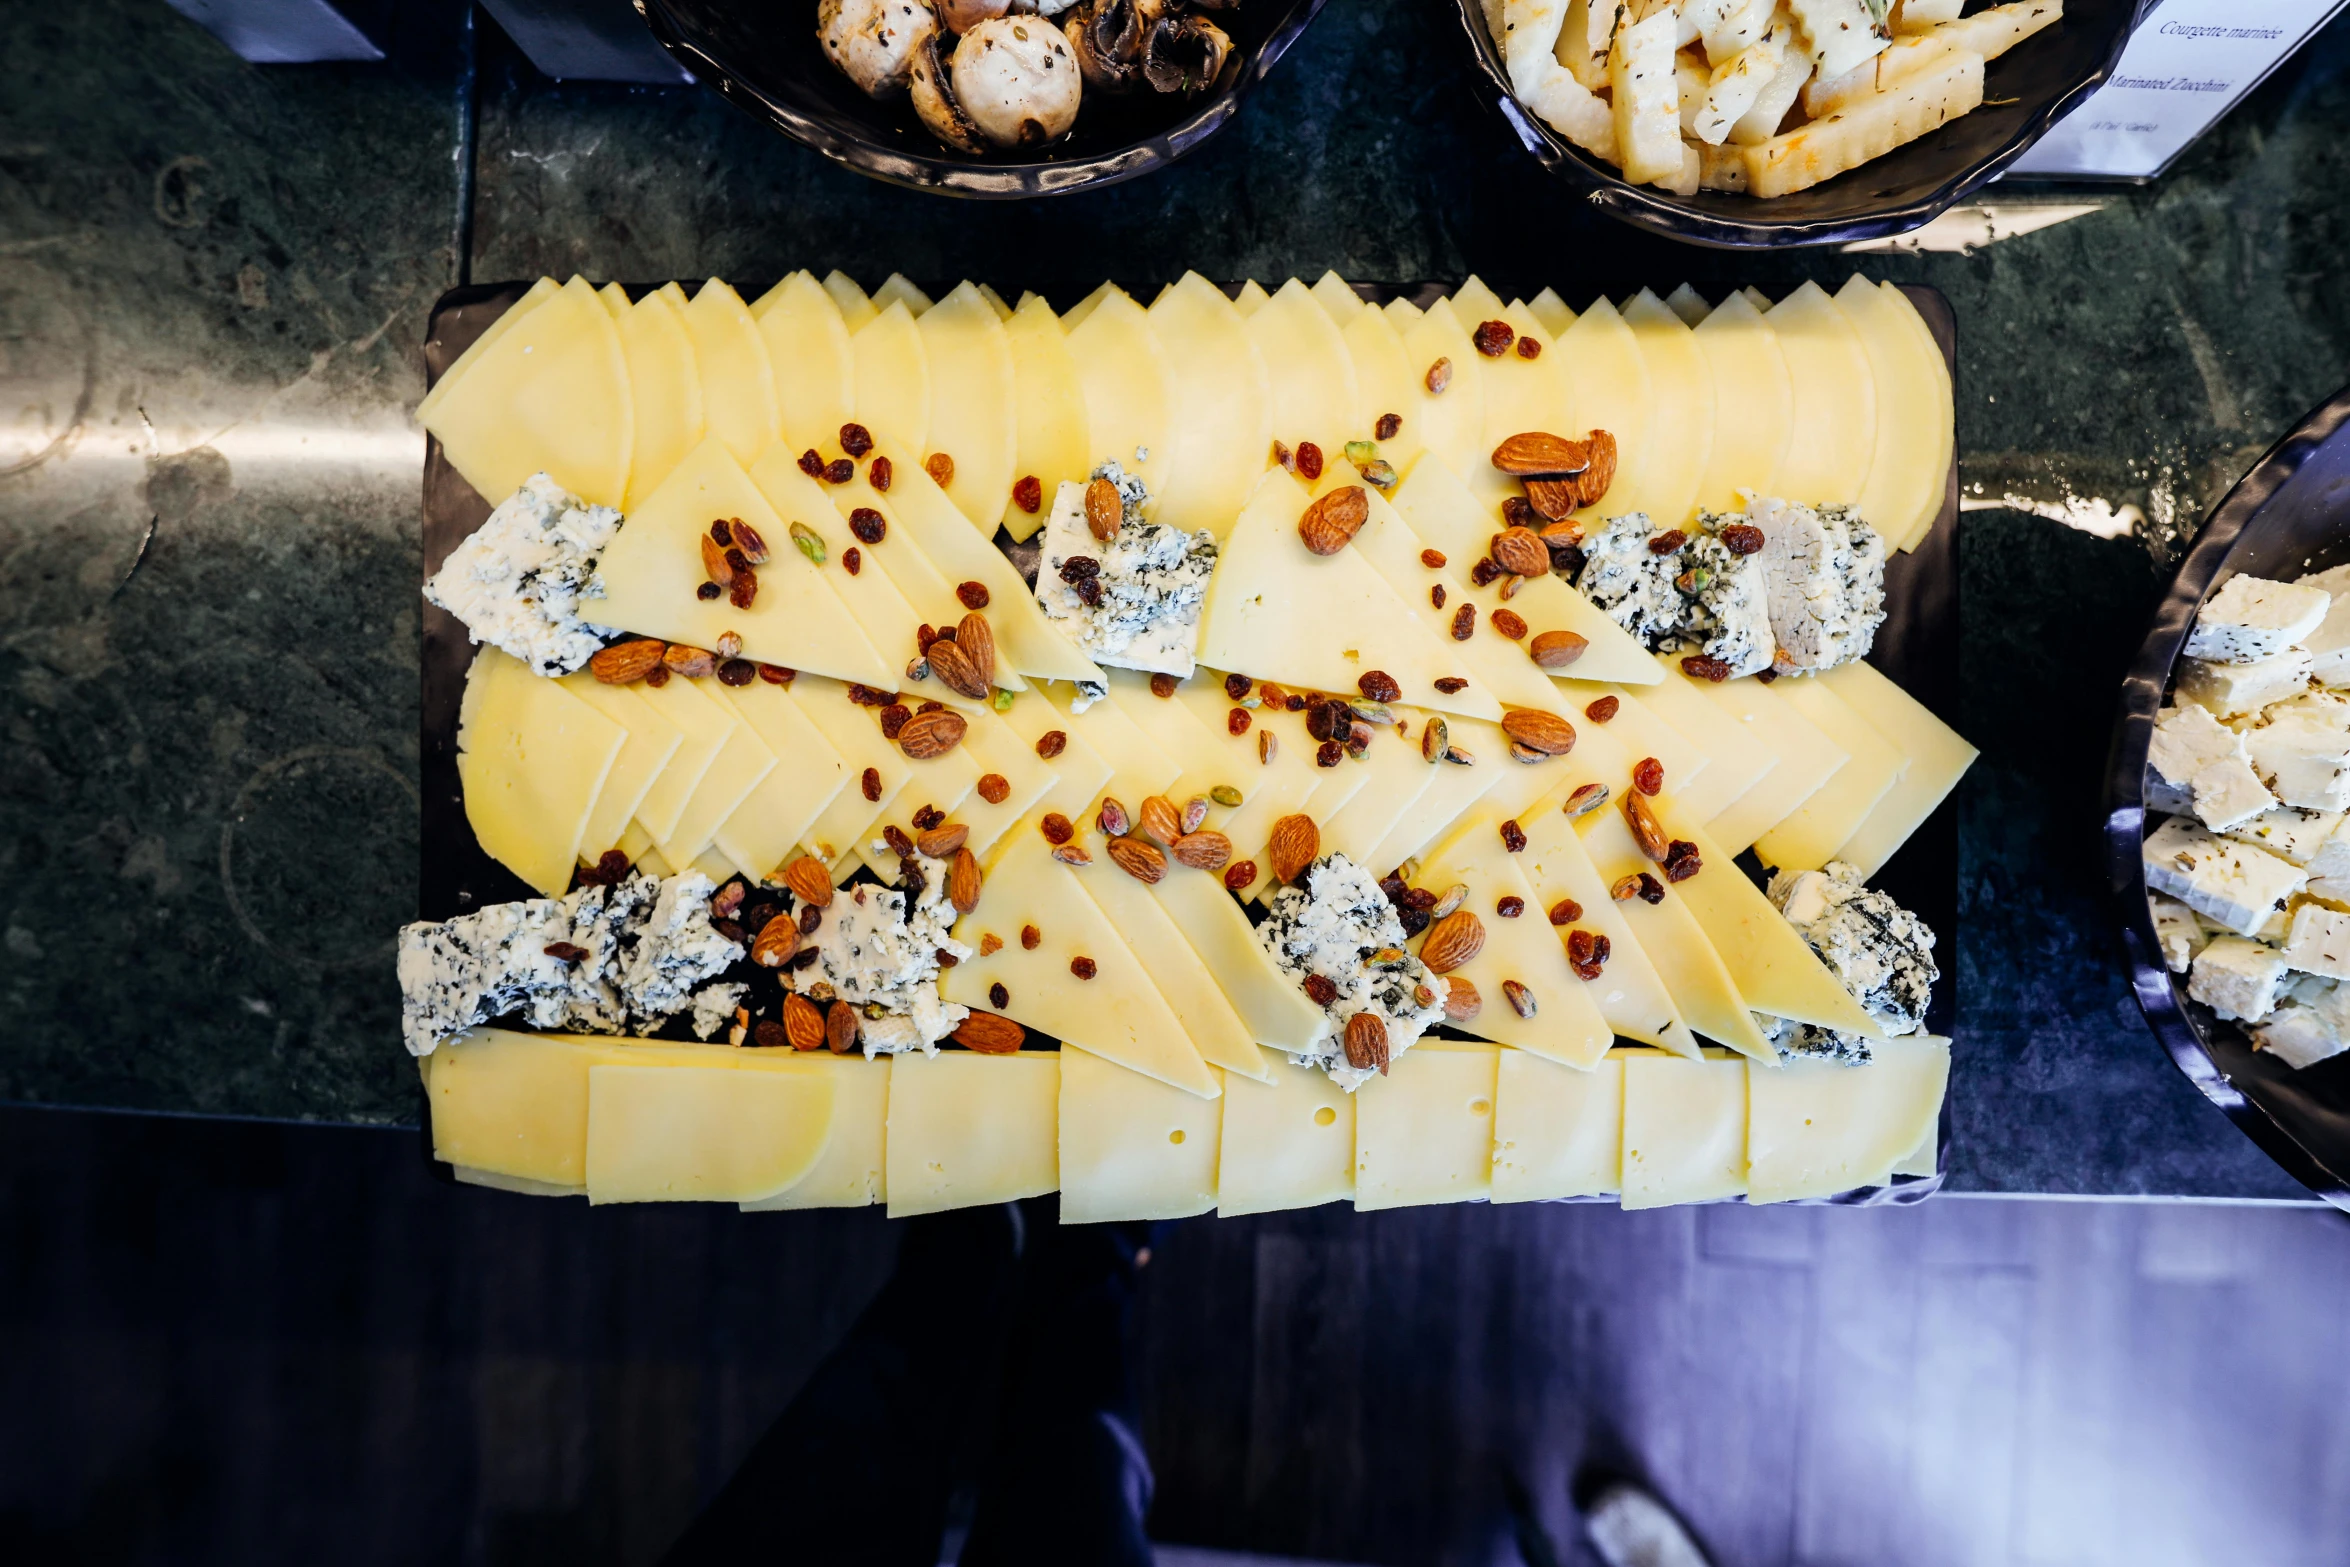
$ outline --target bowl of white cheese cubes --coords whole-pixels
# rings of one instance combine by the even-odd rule
[[[2274,449],[2215,509],[2184,560],[2125,685],[2109,780],[2108,859],[2137,996],[2150,1024],[2183,1071],[2288,1171],[2336,1204],[2350,1207],[2350,429],[2350,392],[2342,393]]]

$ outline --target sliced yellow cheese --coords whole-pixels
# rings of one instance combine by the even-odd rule
[[[1464,884],[1469,890],[1463,906],[1480,920],[1486,937],[1478,954],[1449,975],[1474,985],[1482,1003],[1477,1015],[1456,1025],[1462,1031],[1579,1069],[1588,1069],[1608,1052],[1614,1032],[1602,1015],[1591,986],[1577,976],[1566,959],[1559,929],[1550,924],[1538,894],[1480,807],[1443,842],[1423,855],[1419,884],[1436,890]],[[1504,991],[1506,982],[1520,986],[1528,1012],[1523,1016]],[[1520,913],[1504,918],[1498,906],[1508,898],[1517,898]]]
[[[1022,815],[1056,812],[1077,822],[1110,783],[1114,770],[1081,728],[1075,727],[1041,692],[1033,691],[1015,700],[1013,706],[1000,716],[1004,726],[1019,738],[1033,757],[1048,734],[1059,733],[1058,751],[1048,762],[1038,757],[1053,777],[1048,789]]]
[[[560,681],[567,690],[622,728],[626,736],[583,827],[578,853],[582,862],[592,862],[617,845],[647,795],[684,745],[684,733],[636,689],[602,684],[584,670]]]
[[[1246,280],[1234,296],[1235,307],[1245,318],[1257,312],[1269,297],[1262,286],[1253,280]]]
[[[1228,1076],[1223,1097],[1218,1180],[1218,1213],[1231,1216],[1317,1206],[1352,1196],[1357,1098],[1336,1086],[1324,1071],[1283,1063],[1272,1066],[1269,1084]]]
[[[1572,329],[1578,318],[1554,288],[1546,287],[1525,306],[1553,339],[1561,338]]]
[[[878,314],[878,308],[858,283],[836,268],[822,280],[821,286],[833,301],[847,331],[853,334]]]
[[[1457,474],[1471,471],[1473,464],[1489,462],[1490,448],[1484,443],[1485,415],[1480,358],[1447,301],[1440,299],[1424,313],[1403,300],[1391,302],[1384,310],[1402,338],[1405,357],[1412,374],[1412,395],[1401,409],[1407,431],[1416,430],[1423,451],[1436,455]],[[1443,383],[1440,391],[1430,389],[1431,375]]]
[[[1181,875],[1171,872],[1150,890],[1182,936],[1204,964],[1256,1044],[1294,1053],[1306,1053],[1330,1031],[1327,1016],[1305,996],[1294,980],[1283,974],[1256,940],[1248,917],[1212,873]],[[1242,1062],[1220,1062],[1227,1072],[1269,1079],[1269,1068],[1260,1055]]]
[[[1397,433],[1378,441],[1379,455],[1399,472],[1406,471],[1425,448],[1424,427],[1418,415],[1420,402],[1426,397],[1424,382],[1427,364],[1413,365],[1395,321],[1384,311],[1366,308],[1356,312],[1342,324],[1342,334],[1356,375],[1358,394],[1370,432],[1376,432],[1389,413],[1398,418]]]
[[[714,277],[703,284],[680,314],[692,342],[703,389],[703,406],[708,430],[742,463],[747,463],[780,437],[780,412],[775,373],[763,337],[747,306],[730,286]]]
[[[1708,820],[1714,836],[1733,853],[1742,852],[1763,834],[1795,813],[1845,766],[1851,756],[1824,731],[1777,695],[1779,681],[1767,686],[1750,678],[1719,682],[1693,681],[1690,686],[1715,705],[1719,715],[1777,758],[1761,780],[1726,808]]]
[[[851,350],[856,373],[856,421],[877,439],[886,438],[917,454],[927,449],[932,389],[925,347],[916,320],[903,301],[892,301],[869,321],[852,331]]]
[[[1619,1056],[1604,1058],[1588,1071],[1571,1070],[1524,1051],[1506,1050],[1500,1053],[1496,1083],[1491,1193],[1492,1202],[1548,1201],[1617,1191],[1620,1177],[1624,1064]]]
[[[1465,729],[1459,738],[1469,741],[1471,734],[1482,730],[1467,748],[1477,758],[1472,766],[1448,762],[1438,765],[1426,790],[1375,845],[1367,850],[1361,863],[1377,877],[1390,873],[1433,840],[1461,814],[1506,780],[1503,759],[1485,735],[1499,736],[1498,727],[1479,725],[1473,731]],[[1467,721],[1452,727],[1463,729]]]
[[[1776,755],[1744,728],[1723,723],[1720,711],[1670,659],[1657,659],[1661,681],[1638,692],[1641,705],[1708,758],[1706,766],[1692,777],[1668,762],[1665,787],[1700,820],[1713,820],[1766,777],[1777,764]]]
[[[1056,1052],[1025,1052],[1001,1056],[946,1050],[934,1055],[902,1053],[891,1068],[885,1146],[887,1211],[891,1218],[1009,1202],[1054,1191],[1058,1185],[1057,1147],[1060,1058]]]
[[[553,1037],[478,1027],[450,1038],[420,1061],[428,1097],[434,1158],[460,1167],[572,1189],[584,1189],[587,1112],[586,1062],[576,1046]]]
[[[591,1204],[666,1201],[754,1201],[774,1195],[806,1176],[822,1156],[829,1133],[834,1085],[818,1075],[665,1065],[592,1065],[588,1071],[585,1182]]]
[[[1682,1016],[1692,1029],[1758,1060],[1775,1060],[1775,1053],[1762,1035],[1724,960],[1680,892],[1688,883],[1667,887],[1663,901],[1653,904],[1637,896],[1613,904],[1665,985]],[[1580,818],[1577,825],[1583,847],[1602,883],[1611,889],[1625,877],[1648,873],[1663,882],[1657,866],[1643,855],[1618,809],[1612,804]]]
[[[820,569],[793,547],[787,525],[715,434],[683,459],[612,540],[601,561],[607,595],[596,611],[600,624],[709,649],[729,630],[742,638],[743,657],[889,688],[901,672],[877,652],[826,577],[842,574],[836,559]],[[750,609],[735,609],[725,596],[703,601],[696,591],[706,579],[700,547],[713,519],[737,518],[752,524],[769,546],[769,560],[758,569],[758,593]]]
[[[990,802],[983,791],[970,794],[957,808],[957,819],[970,828],[967,846],[983,862],[999,839],[1040,806],[1060,781],[1060,775],[1034,751],[1033,744],[991,710],[973,714],[959,750],[979,772],[981,783],[990,775],[1004,780],[1003,799]]]
[[[1648,705],[1644,698],[1660,689],[1664,669],[1651,660],[1650,669],[1661,677],[1658,684],[1637,688],[1572,681],[1562,682],[1562,690],[1569,693],[1569,715],[1581,737],[1603,732],[1617,750],[1635,760],[1654,757],[1665,769],[1666,787],[1686,797],[1711,764],[1711,758]],[[1608,696],[1616,697],[1616,709],[1604,723],[1590,717],[1592,705]],[[1615,790],[1623,780],[1612,778],[1597,779]]]
[[[559,682],[537,676],[527,665],[488,645],[477,650],[460,708],[457,762],[468,820],[483,849],[543,895],[554,898],[568,889],[589,818],[627,738],[627,730]]]
[[[738,721],[697,682],[673,678],[659,688],[646,684],[634,688],[653,711],[681,734],[681,742],[670,761],[647,788],[635,811],[635,825],[645,835],[644,844],[675,839],[681,817]],[[627,833],[619,843],[635,859]]]
[[[1124,877],[1103,853],[1082,869],[1055,861],[1042,835],[1016,831],[989,870],[981,904],[957,925],[957,938],[976,948],[983,933],[995,933],[1003,943],[1000,951],[966,960],[941,974],[940,993],[951,1002],[1007,1015],[1029,1026],[1188,1092],[1211,1097],[1219,1091],[1215,1078],[1140,961],[1077,879],[1081,877]],[[1028,925],[1039,930],[1039,943],[1030,950],[1019,937]],[[995,1005],[989,989],[999,983],[1008,990],[1008,1004]],[[1079,978],[1080,959],[1092,964],[1093,978]]]
[[[1658,511],[1651,498],[1652,474],[1660,462],[1674,460],[1674,451],[1653,439],[1653,426],[1681,415],[1657,401],[1642,342],[1609,300],[1601,297],[1558,337],[1556,347],[1571,371],[1565,378],[1567,399],[1560,433],[1580,441],[1588,430],[1605,430],[1615,437],[1620,458],[1615,479],[1595,506],[1597,516],[1616,516],[1633,510]]]
[[[960,745],[938,757],[914,762],[907,788],[884,814],[913,837],[917,832],[915,819],[931,816],[961,820],[961,809],[975,789],[981,772],[977,761]],[[901,857],[870,836],[857,848],[858,857],[885,882],[895,884],[901,879]],[[884,829],[878,824],[868,831],[877,835]]]
[[[1184,1218],[1216,1207],[1221,1108],[1217,1101],[1188,1094],[1080,1050],[1062,1051],[1058,1116],[1058,1169],[1061,1192],[1060,1223],[1071,1224]]]
[[[1263,851],[1274,822],[1303,808],[1324,777],[1315,764],[1315,746],[1301,716],[1272,710],[1252,688],[1251,697],[1261,704],[1253,709],[1239,708],[1225,692],[1222,674],[1204,669],[1178,687],[1176,700],[1187,707],[1218,751],[1217,775],[1242,793],[1242,804],[1221,815],[1216,825],[1232,840],[1236,857],[1263,864]],[[1231,733],[1231,715],[1236,709],[1247,714],[1249,725],[1238,735]],[[1264,745],[1269,735],[1272,744],[1269,756]]]
[[[692,338],[686,329],[684,293],[674,282],[647,294],[615,316],[630,381],[633,421],[632,467],[624,511],[631,511],[705,435],[704,393]]]
[[[1782,703],[1816,726],[1851,757],[1803,806],[1755,841],[1756,853],[1766,866],[1791,870],[1820,869],[1863,823],[1900,777],[1907,759],[1826,685],[1815,679],[1783,679],[1771,687]]]
[[[837,437],[840,426],[853,419],[856,393],[855,370],[849,330],[833,297],[804,269],[789,276],[751,306],[776,373],[781,435],[795,454]]]
[[[533,474],[545,470],[561,487],[595,504],[618,506],[626,499],[635,418],[620,333],[604,303],[584,280],[576,277],[553,291],[444,377],[445,391],[419,418],[441,443],[446,459],[486,501],[502,502]]]
[[[1065,332],[1075,332],[1108,297],[1119,291],[1115,282],[1105,281],[1076,305],[1059,317]]]
[[[1308,290],[1313,298],[1342,330],[1367,308],[1364,299],[1334,270],[1327,270]]]
[[[1046,688],[1047,698],[1061,711],[1065,733],[1082,734],[1091,747],[1110,765],[1111,775],[1104,792],[1119,798],[1131,814],[1144,798],[1169,791],[1181,775],[1181,763],[1162,751],[1119,705],[1106,699],[1095,702],[1082,713],[1075,711],[1077,696],[1068,686],[1056,685]],[[1092,822],[1091,805],[1082,814],[1070,813],[1072,821]]]
[[[1772,484],[1788,454],[1794,423],[1794,396],[1788,365],[1772,327],[1745,296],[1733,293],[1696,325],[1692,337],[1703,354],[1712,379],[1716,414],[1713,438],[1696,505],[1715,513],[1741,510],[1740,489],[1778,495]]]
[[[873,713],[849,701],[844,687],[839,683],[802,677],[791,686],[789,696],[842,760],[846,782],[803,836],[801,846],[833,867],[836,881],[846,878],[848,857],[859,852],[882,815],[891,809],[912,778],[914,765],[882,733]],[[871,799],[864,789],[864,775],[870,770],[878,784]]]
[[[1171,470],[1172,411],[1167,366],[1146,312],[1129,295],[1112,287],[1080,322],[1068,327],[1068,347],[1074,362],[1086,409],[1088,448],[1087,474],[1101,462],[1117,461],[1128,474],[1140,476],[1154,499],[1165,493]]]
[[[1014,314],[1013,307],[990,285],[982,283],[977,286],[980,294],[990,305],[1001,320],[1008,322]]]
[[[807,1174],[773,1195],[741,1204],[744,1211],[787,1211],[820,1208],[871,1206],[886,1199],[885,1138],[893,1057],[791,1052],[772,1061],[757,1059],[777,1052],[749,1051],[743,1067],[804,1072],[828,1079],[833,1097],[830,1131],[823,1153]]]
[[[1908,328],[1918,361],[1928,367],[1934,402],[1931,427],[1940,451],[1933,464],[1937,476],[1918,516],[1897,542],[1898,549],[1909,552],[1922,543],[1946,504],[1953,504],[1956,477],[1954,469],[1955,430],[1954,395],[1950,364],[1928,326],[1905,294],[1890,281],[1879,284],[1881,292]]]
[[[1423,1041],[1396,1057],[1388,1073],[1356,1090],[1355,1204],[1358,1211],[1476,1200],[1490,1196],[1493,1116],[1499,1053],[1492,1045]]]
[[[1645,1050],[1622,1051],[1623,1075],[1621,1206],[1627,1210],[1724,1199],[1744,1193],[1747,1182],[1747,1061],[1710,1049],[1703,1059],[1694,1061]]]
[[[1177,778],[1156,792],[1164,793],[1179,806],[1222,785],[1231,786],[1234,763],[1229,749],[1200,720],[1191,704],[1156,695],[1149,676],[1136,671],[1112,669],[1108,673],[1108,695],[1103,705],[1112,706],[1143,733],[1157,753],[1178,766]],[[1075,721],[1086,724],[1098,709],[1090,709]],[[1212,808],[1210,822],[1221,820]]]
[[[1506,309],[1504,303],[1482,279],[1472,273],[1446,302],[1465,329],[1471,332],[1484,321],[1504,318]]]
[[[586,1197],[585,1186],[570,1187],[472,1169],[464,1166],[452,1166],[452,1177],[458,1184],[469,1184],[526,1196],[545,1197]]]
[[[1563,355],[1550,349],[1547,332],[1523,305],[1509,305],[1496,316],[1521,336],[1545,343],[1542,354],[1527,360],[1515,345],[1497,358],[1481,359],[1486,417],[1485,458],[1462,475],[1473,491],[1488,507],[1497,507],[1506,496],[1523,493],[1520,482],[1492,467],[1490,453],[1512,434],[1536,431],[1563,433],[1568,414],[1570,369]]]
[[[894,303],[903,302],[910,313],[919,320],[934,308],[933,300],[926,293],[902,274],[893,272],[872,295],[872,301],[877,310],[885,311]]]
[[[1300,812],[1314,819],[1318,825],[1336,819],[1374,780],[1367,761],[1344,757],[1332,766],[1323,767],[1316,755],[1314,787],[1299,807]],[[1252,891],[1252,897],[1269,896],[1272,884],[1261,880]]]
[[[690,682],[672,679],[670,686],[690,684],[703,687],[702,693],[733,721],[713,760],[687,800],[669,834],[655,841],[664,858],[674,867],[689,864],[710,848],[721,825],[747,800],[759,783],[779,766],[779,759],[721,696],[723,689],[713,677]]]
[[[1611,950],[1598,979],[1588,983],[1592,999],[1614,1034],[1694,1057],[1700,1049],[1669,988],[1597,871],[1572,825],[1553,800],[1544,802],[1519,818],[1529,840],[1518,857],[1519,868],[1534,891],[1528,916],[1547,913],[1563,899],[1573,901],[1582,913],[1552,933],[1562,948],[1573,930],[1580,928],[1608,938]]]
[[[1856,661],[1815,676],[1909,759],[1907,769],[1834,857],[1857,865],[1865,878],[1872,878],[1949,794],[1979,753],[1922,704],[1872,666]]]
[[[1929,1127],[1916,1148],[1893,1165],[1888,1176],[1932,1177],[1937,1173],[1939,1166],[1939,1126]]]
[[[1158,992],[1172,1018],[1197,1054],[1212,1066],[1254,1075],[1263,1071],[1261,1055],[1249,1029],[1204,961],[1150,887],[1110,865],[1106,850],[1097,857],[1099,874],[1070,877],[1091,899],[1117,933]],[[1213,883],[1213,874],[1170,862],[1163,878]]]
[[[954,468],[945,492],[984,537],[991,538],[1001,518],[1013,479],[1017,450],[1016,380],[1009,334],[993,308],[974,285],[966,281],[921,315],[918,325],[927,360],[931,396],[926,449],[949,456]]]
[[[761,680],[737,689],[716,685],[710,691],[781,764],[757,781],[733,812],[718,824],[712,837],[715,845],[744,875],[760,880],[779,881],[782,868],[828,806],[852,782],[848,766],[785,688]]]
[[[1873,1060],[1862,1066],[1798,1059],[1773,1071],[1752,1071],[1748,1081],[1748,1201],[1762,1203],[1824,1197],[1860,1187],[1887,1183],[1896,1167],[1934,1137],[1949,1072],[1949,1042],[1930,1035],[1883,1040],[1872,1046]]]
[[[560,286],[553,278],[543,275],[475,338],[426,393],[417,408],[416,419],[428,428],[434,413],[454,388],[490,350],[498,338],[513,328],[531,310],[557,292]]]
[[[1581,680],[1651,685],[1661,676],[1655,661],[1642,644],[1560,578],[1548,575],[1525,579],[1507,605],[1528,623],[1530,636],[1553,630],[1572,631],[1589,644],[1575,662],[1559,673]],[[1502,525],[1498,512],[1479,500],[1436,451],[1430,451],[1417,462],[1393,496],[1394,509],[1428,545],[1445,555],[1456,579],[1487,553]],[[1500,582],[1465,592],[1480,606],[1477,638],[1491,637],[1491,612],[1502,605]],[[1457,580],[1447,595],[1463,591]]]
[[[1941,409],[1936,381],[1947,382],[1947,373],[1938,355],[1926,356],[1904,317],[1915,313],[1890,299],[1875,285],[1855,274],[1832,301],[1853,329],[1868,360],[1875,392],[1876,434],[1868,471],[1854,500],[1861,516],[1897,547],[1918,519],[1939,503],[1945,486],[1947,455],[1936,428]]]
[[[1268,374],[1244,320],[1223,293],[1196,272],[1188,272],[1149,307],[1148,319],[1167,371],[1169,460],[1165,493],[1159,496],[1154,520],[1187,531],[1208,530],[1220,537],[1227,533],[1267,464],[1271,437]]]
[[[1858,500],[1871,468],[1878,428],[1875,381],[1869,358],[1849,319],[1817,282],[1808,280],[1771,309],[1767,318],[1786,362],[1792,395],[1792,416],[1787,453],[1769,494],[1812,504],[1849,503]]]
[[[1343,853],[1360,864],[1369,865],[1367,857],[1381,845],[1407,813],[1413,812],[1437,781],[1438,770],[1450,764],[1425,760],[1419,738],[1430,715],[1398,708],[1399,717],[1407,718],[1411,732],[1407,737],[1383,730],[1375,736],[1360,762],[1351,760],[1341,765],[1366,775],[1361,789],[1318,824],[1322,851]]]
[[[1341,456],[1346,441],[1369,436],[1351,357],[1337,325],[1304,285],[1292,277],[1245,322],[1268,375],[1270,435],[1294,449],[1304,442],[1314,442],[1332,463]]]
[[[1644,438],[1647,449],[1641,472],[1641,503],[1661,528],[1685,526],[1696,509],[1699,489],[1709,471],[1717,411],[1715,383],[1708,364],[1688,325],[1646,288],[1626,303],[1621,314],[1640,346],[1649,375],[1655,416],[1649,421]]]
[[[1436,690],[1435,681],[1464,675],[1453,643],[1434,636],[1361,554],[1350,546],[1328,556],[1315,555],[1303,546],[1297,529],[1309,497],[1293,478],[1277,469],[1269,472],[1225,542],[1201,619],[1199,662],[1304,690],[1355,691],[1364,672],[1381,669],[1396,680],[1406,703],[1498,720],[1500,705],[1475,682],[1454,694]]]
[[[1015,540],[1025,541],[1043,525],[1047,509],[1061,482],[1086,479],[1094,465],[1084,392],[1062,323],[1041,295],[1026,294],[1006,324],[1015,377],[1016,450],[1015,475],[1038,480],[1039,508],[1031,512],[1008,500],[1001,521]]]

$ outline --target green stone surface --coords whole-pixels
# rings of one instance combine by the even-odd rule
[[[391,935],[415,901],[418,349],[431,300],[453,280],[465,78],[453,12],[419,4],[384,66],[251,68],[156,0],[0,11],[0,55],[18,64],[0,108],[0,681],[7,698],[0,847],[10,869],[1,956],[0,1098],[378,1123],[414,1116],[414,1081],[398,1045]],[[1065,305],[1108,275],[1139,293],[1181,275],[1427,280],[1480,274],[1507,295],[1555,285],[1574,305],[1604,289],[1838,284],[1851,272],[1941,288],[1959,317],[1964,700],[1953,718],[1985,754],[1961,790],[1962,922],[1939,949],[1960,987],[1953,1185],[1974,1190],[2292,1197],[2296,1189],[2172,1069],[2137,1016],[2109,932],[2099,873],[2100,778],[2119,677],[2187,535],[2262,451],[2350,376],[2350,22],[2337,22],[2153,187],[2064,192],[2097,211],[1963,254],[1716,253],[1670,245],[1598,219],[1533,164],[1484,102],[1451,7],[1335,0],[1225,133],[1173,170],[1098,193],[1006,206],[913,195],[852,176],[698,90],[548,83],[484,24],[471,276],[764,282],[796,267],[1038,288]]]

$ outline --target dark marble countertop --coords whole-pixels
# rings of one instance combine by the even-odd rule
[[[249,67],[159,0],[0,9],[0,311],[0,852],[9,870],[0,922],[0,1100],[386,1125],[414,1116],[413,1072],[398,1043],[392,933],[415,908],[420,340],[428,306],[449,283],[578,271],[594,279],[770,279],[792,268],[987,280],[1074,297],[1106,275],[1143,290],[1179,275],[1491,280],[1506,294],[1555,284],[1571,301],[1632,285],[1838,284],[1850,271],[1943,289],[1959,316],[1963,698],[1953,718],[1984,754],[1961,790],[1961,922],[1941,950],[1960,983],[1953,1188],[1971,1191],[2294,1198],[2296,1189],[2175,1072],[2139,1019],[2105,928],[2097,843],[2100,775],[2118,680],[2185,536],[2237,475],[2350,373],[2350,20],[2336,22],[2155,187],[2066,192],[2082,215],[1966,252],[1736,255],[1677,248],[1591,216],[1537,170],[1478,96],[1449,5],[1335,0],[1230,129],[1173,171],[1100,193],[1013,206],[950,202],[866,183],[694,90],[550,83],[452,4],[404,5],[382,65]]]

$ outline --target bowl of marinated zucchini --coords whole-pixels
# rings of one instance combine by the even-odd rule
[[[1533,156],[1616,218],[1686,242],[1729,248],[1824,245],[1887,237],[1917,228],[1993,178],[2106,79],[2129,36],[2134,0],[1615,0],[1459,0],[1463,23],[1498,109]]]

